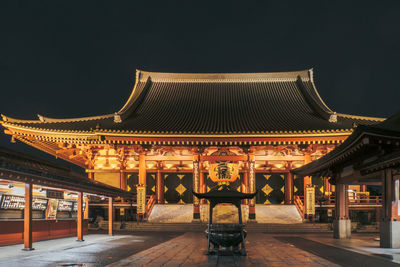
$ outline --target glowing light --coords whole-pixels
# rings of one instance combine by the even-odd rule
[[[295,162],[297,163],[293,163],[293,167],[298,168],[304,165],[303,164],[302,162]]]
[[[274,166],[279,169],[282,169],[280,168],[284,167],[285,164],[281,162],[276,162],[278,163],[274,163]]]
[[[154,164],[147,164],[147,168],[150,169],[152,169],[154,166]]]

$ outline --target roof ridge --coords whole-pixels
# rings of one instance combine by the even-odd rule
[[[311,109],[312,110],[321,118],[327,121],[332,113],[333,113],[328,107],[327,110],[324,109],[325,105],[320,105],[325,103],[321,102],[323,103],[318,102],[323,100],[321,98],[317,99],[311,95],[305,87],[305,86],[299,76],[296,82],[301,93],[304,99]],[[315,87],[313,85],[313,89],[315,93],[319,96]],[[309,77],[312,78],[312,72]]]
[[[382,121],[386,120],[386,118],[376,117],[365,116],[355,115],[340,113],[336,113],[336,115],[341,117],[355,119],[367,120]]]
[[[17,119],[7,116],[3,114],[1,114],[1,115],[3,122],[10,122],[14,123],[12,122],[21,123],[37,123],[41,121],[37,120],[31,120]]]
[[[87,121],[92,120],[105,119],[114,116],[114,114],[101,115],[97,116],[92,116],[76,118],[67,118],[63,119],[46,117],[39,114],[37,114],[38,118],[38,120],[31,120],[17,119],[9,117],[5,115],[1,114],[2,118],[4,122],[19,123],[47,123],[68,122],[72,122]]]
[[[163,81],[161,82],[172,82],[170,81],[179,82],[238,82],[253,82],[265,80],[272,81],[296,81],[299,75],[303,81],[310,80],[309,71],[311,70],[305,70],[286,72],[271,72],[249,73],[179,73],[157,72],[152,72],[140,70],[136,70],[136,78],[138,82],[142,82],[146,81],[149,76],[153,82]]]
[[[313,88],[314,92],[316,95],[318,99],[317,99],[328,112],[329,113],[331,114],[334,113],[323,100],[318,91],[315,84],[314,77],[314,72],[312,67],[308,72],[309,72],[310,81]]]

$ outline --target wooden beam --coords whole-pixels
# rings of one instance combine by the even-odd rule
[[[26,183],[25,186],[25,199],[24,220],[24,250],[33,250],[32,243],[32,187],[33,187],[32,183]]]
[[[157,155],[155,156],[146,156],[146,161],[191,161],[193,160],[193,156],[189,155],[190,156],[167,156]]]
[[[305,160],[305,156],[279,156],[268,155],[264,156],[255,156],[255,160],[258,161],[303,161]]]
[[[218,156],[214,155],[216,156],[200,156],[200,160],[203,161],[246,161],[248,160],[248,156],[247,155],[243,155],[227,156]]]

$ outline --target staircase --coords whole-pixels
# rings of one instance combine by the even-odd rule
[[[117,232],[118,230],[137,231],[154,231],[177,232],[204,232],[207,226],[209,211],[209,205],[201,205],[200,212],[201,221],[193,222],[193,205],[169,204],[155,204],[147,222],[114,222],[114,228]],[[319,233],[332,231],[331,224],[325,223],[302,223],[301,215],[295,205],[256,205],[256,222],[247,222],[248,214],[248,205],[242,205],[243,221],[248,232],[277,233]],[[213,219],[213,223],[238,223],[237,207],[229,205],[219,205],[214,208]],[[104,221],[98,224],[100,229],[108,229],[108,222]]]
[[[123,223],[114,223],[114,228],[117,232],[118,230],[137,231],[144,231],[167,232],[203,232],[207,228],[207,224],[203,223],[156,223],[144,222],[140,223],[134,222],[127,222]],[[249,223],[245,225],[245,229],[250,233],[254,232],[271,233],[319,233],[330,232],[332,231],[331,224],[311,223],[285,224],[276,224],[254,223]],[[99,225],[100,229],[107,230],[108,228],[108,221],[102,221]]]
[[[256,219],[258,223],[287,224],[297,224],[302,223],[302,219],[295,205],[256,205]],[[193,219],[193,205],[169,204],[156,204],[148,218],[148,222],[153,223],[191,223]],[[238,214],[237,209],[234,205],[228,204],[221,205],[217,205],[213,211],[213,223],[238,223]],[[209,205],[201,205],[200,210],[200,218],[203,223],[207,223],[209,214]],[[244,223],[247,223],[248,213],[248,205],[241,205],[242,213],[242,218]]]

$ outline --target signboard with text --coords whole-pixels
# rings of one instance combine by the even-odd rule
[[[307,187],[306,190],[306,202],[305,200],[306,208],[306,214],[309,215],[315,215],[315,188],[313,187]]]
[[[59,191],[55,190],[46,189],[46,197],[49,198],[60,199],[64,199],[64,193],[63,191]]]
[[[146,210],[145,211],[146,203],[146,186],[144,185],[137,185],[137,214],[145,214]]]

